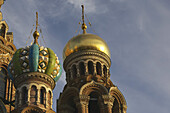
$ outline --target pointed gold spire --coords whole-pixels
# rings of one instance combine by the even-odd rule
[[[83,23],[82,26],[83,34],[87,33],[86,32],[87,26],[85,23],[84,14],[84,5],[81,5],[82,9],[82,19]]]
[[[4,0],[0,0],[0,8],[1,10],[1,6],[4,4]]]
[[[34,44],[38,44],[38,38],[40,34],[39,33],[37,29],[38,29],[38,12],[36,12],[36,29],[34,33],[33,34],[34,40]]]
[[[4,0],[0,0],[0,22],[3,18],[1,10],[1,6],[4,4]]]

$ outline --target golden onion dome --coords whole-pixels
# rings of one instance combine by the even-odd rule
[[[64,61],[66,57],[75,52],[82,50],[88,50],[86,49],[96,50],[100,51],[104,53],[110,57],[110,51],[108,46],[104,40],[98,36],[93,34],[81,34],[79,35],[78,35],[69,40],[65,47],[63,51],[63,59]]]

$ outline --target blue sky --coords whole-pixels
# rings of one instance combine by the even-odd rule
[[[107,43],[111,52],[111,58],[112,64],[111,69],[111,79],[115,85],[117,85],[125,97],[128,105],[127,113],[169,113],[170,109],[170,81],[170,48],[170,0],[6,0],[5,4],[2,7],[3,15],[9,26],[9,31],[12,31],[14,35],[14,43],[17,48],[24,47],[29,36],[32,28],[35,23],[35,12],[39,11],[39,22],[41,26],[45,43],[44,44],[42,38],[40,44],[51,48],[58,56],[61,62],[63,62],[62,55],[63,48],[69,39],[78,34],[79,33],[75,33],[78,27],[81,16],[81,4],[85,4],[85,13],[87,14],[88,18],[92,24],[92,28],[88,26],[87,32],[96,34],[103,38]],[[65,74],[64,71],[61,78],[58,82],[54,91],[53,108],[56,109],[56,100],[59,94],[62,90],[65,83]],[[33,39],[31,34],[31,38],[27,45],[29,45]],[[96,33],[93,32],[94,29]]]

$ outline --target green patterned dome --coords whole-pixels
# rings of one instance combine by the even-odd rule
[[[15,53],[12,60],[11,61],[8,67],[8,72],[12,80],[15,80],[16,77],[24,73],[33,72],[38,72],[46,74],[52,77],[55,81],[56,83],[59,78],[60,78],[62,69],[57,56],[56,55],[50,48],[48,48],[41,46],[39,48],[38,44],[33,44],[33,45],[18,49]]]

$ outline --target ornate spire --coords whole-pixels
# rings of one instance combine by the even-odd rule
[[[1,10],[1,6],[4,4],[4,0],[0,0],[0,21],[3,19]]]
[[[87,26],[85,23],[84,16],[84,5],[81,5],[82,9],[82,20],[83,22],[82,26],[83,34],[87,33],[86,32]]]
[[[36,29],[34,33],[33,34],[34,40],[34,44],[38,44],[38,38],[40,34],[39,33],[37,29],[38,27],[38,12],[36,12]]]
[[[4,4],[4,0],[0,0],[0,8],[1,10],[1,6]]]

